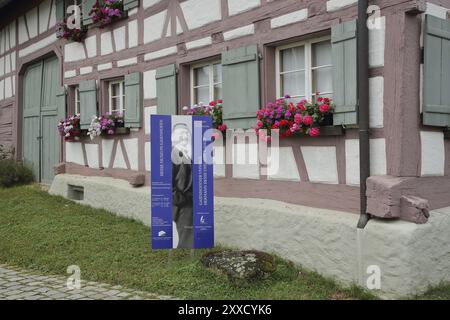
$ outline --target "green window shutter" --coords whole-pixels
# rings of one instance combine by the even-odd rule
[[[82,7],[83,25],[87,26],[88,25],[93,23],[93,22],[89,14],[96,2],[96,0],[83,0],[82,5]]]
[[[334,125],[355,125],[359,122],[357,113],[358,107],[357,63],[357,21],[355,20],[332,26],[332,33],[331,40],[332,44],[333,80],[334,102],[336,106],[334,117]]]
[[[57,110],[58,120],[62,120],[65,119],[66,115],[66,106],[67,100],[66,95],[66,91],[64,86],[62,86],[57,89],[56,98],[57,96],[56,104],[57,102]]]
[[[125,0],[123,1],[124,9],[125,10],[130,10],[134,8],[139,7],[139,0]]]
[[[173,115],[177,114],[177,83],[176,68],[175,63],[164,67],[158,68],[156,72],[157,96],[158,101],[157,106],[157,110],[159,115]]]
[[[59,21],[63,21],[65,17],[65,12],[66,8],[65,7],[64,0],[56,0],[55,4],[56,10],[56,20]]]
[[[140,72],[125,75],[125,126],[131,128],[141,128],[142,99],[142,73]]]
[[[223,119],[230,128],[237,128],[248,129],[254,126],[256,122],[256,115],[260,105],[260,90],[259,83],[260,79],[259,60],[259,56],[257,46],[250,46],[227,51],[222,54],[222,63],[223,95],[224,104],[223,107]]]
[[[423,81],[423,124],[431,126],[450,127],[450,21],[427,15],[426,16],[424,39],[424,65],[423,70],[424,74]]]
[[[93,116],[97,115],[97,94],[96,81],[94,80],[81,81],[79,85],[80,105],[80,121],[81,129],[88,129],[91,123]]]

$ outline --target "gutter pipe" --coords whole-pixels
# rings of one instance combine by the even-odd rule
[[[367,180],[370,176],[370,161],[369,118],[369,52],[368,29],[367,24],[368,14],[367,16],[368,0],[358,0],[358,30],[357,34],[358,60],[358,95],[359,135],[360,157],[360,217],[357,228],[364,229],[371,217],[367,212],[367,197],[366,193],[367,187]]]

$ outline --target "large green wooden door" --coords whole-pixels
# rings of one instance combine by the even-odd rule
[[[24,117],[23,124],[23,156],[25,163],[32,167],[36,180],[45,183],[51,183],[54,177],[53,168],[60,160],[60,140],[57,130],[57,125],[60,115],[65,114],[58,109],[57,96],[59,85],[58,59],[55,57],[44,60],[29,67],[25,74],[23,84],[24,84],[23,113]]]

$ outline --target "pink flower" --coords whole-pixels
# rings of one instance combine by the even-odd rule
[[[258,121],[257,123],[257,127],[260,128],[264,127],[263,126],[263,122],[262,121]]]
[[[308,115],[307,115],[303,117],[303,124],[308,125],[306,126],[312,125],[313,121],[313,120],[312,116]]]
[[[312,137],[316,137],[320,135],[320,129],[316,127],[312,128],[309,131],[309,135]]]
[[[297,125],[300,125],[302,121],[302,119],[301,114],[297,114],[294,116],[294,120]]]
[[[319,111],[322,113],[327,113],[329,110],[329,105],[327,104],[321,104],[319,107]]]

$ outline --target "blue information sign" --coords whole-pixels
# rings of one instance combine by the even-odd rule
[[[151,202],[152,248],[157,249],[188,248],[197,249],[214,247],[214,203],[212,150],[212,118],[202,116],[167,116],[153,115],[151,119]]]

